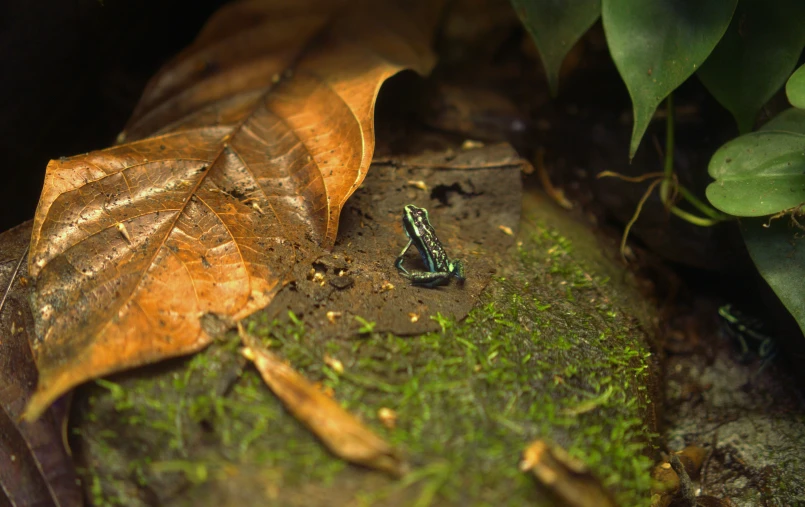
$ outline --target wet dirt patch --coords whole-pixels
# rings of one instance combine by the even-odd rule
[[[291,282],[282,289],[267,310],[269,318],[287,319],[289,311],[304,321],[309,332],[321,332],[334,337],[344,337],[368,330],[393,332],[399,335],[419,334],[440,329],[435,315],[459,319],[465,317],[497,269],[500,257],[515,241],[501,226],[515,232],[520,219],[522,161],[508,144],[500,144],[471,150],[451,151],[377,161],[373,164],[362,186],[350,199],[342,212],[338,240],[332,253],[317,256],[294,267]],[[463,284],[454,279],[447,285],[435,288],[414,286],[397,272],[393,262],[407,243],[401,220],[403,208],[407,203],[428,209],[431,222],[450,257],[464,261],[467,279]],[[424,266],[415,248],[410,248],[404,263],[408,270],[423,270]]]

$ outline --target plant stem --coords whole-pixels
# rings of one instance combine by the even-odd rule
[[[691,192],[685,187],[681,185],[678,186],[678,191],[680,195],[698,210],[712,219],[718,221],[726,221],[731,219],[731,217],[722,213],[719,211],[709,206],[700,200]]]
[[[673,93],[670,93],[666,100],[666,137],[663,180],[659,190],[661,200],[670,212],[694,225],[703,226],[711,226],[723,221],[730,220],[730,217],[714,209],[698,199],[695,195],[682,185],[677,182],[674,173],[674,147],[675,143],[674,126],[674,114]],[[671,194],[672,189],[707,217],[700,217],[685,211],[673,204]]]
[[[683,210],[676,206],[672,206],[670,209],[670,212],[683,219],[693,224],[699,226],[706,227],[713,226],[725,220],[723,219],[699,217]]]
[[[666,137],[664,163],[664,178],[659,190],[661,200],[667,208],[671,207],[670,191],[673,187],[674,173],[674,147],[675,143],[674,132],[674,115],[673,92],[671,92],[666,99]]]

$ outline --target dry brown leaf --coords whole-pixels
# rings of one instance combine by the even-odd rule
[[[239,326],[239,332],[245,346],[241,351],[242,355],[254,363],[266,383],[292,414],[298,420],[317,436],[328,449],[342,459],[385,472],[397,477],[407,472],[408,465],[389,444],[342,407],[264,347]]]
[[[523,459],[520,464],[520,469],[524,471],[531,471],[537,480],[563,505],[569,507],[615,507],[616,503],[608,490],[590,471],[584,463],[572,457],[562,448],[556,445],[550,444],[542,440],[537,440],[530,443],[523,454]]]
[[[698,480],[704,460],[707,455],[707,450],[701,446],[695,445],[688,445],[680,451],[676,452],[686,472],[692,480]]]
[[[663,507],[672,504],[677,497],[691,499],[694,495],[691,481],[699,478],[702,466],[707,453],[706,449],[697,445],[690,445],[671,455],[670,460],[665,460],[654,467],[651,472],[652,482],[652,506]]]
[[[0,235],[0,505],[72,506],[81,505],[82,493],[78,484],[74,466],[64,443],[63,432],[67,417],[67,399],[55,404],[39,420],[32,422],[20,421],[20,417],[36,385],[37,372],[28,342],[33,335],[33,321],[28,302],[31,287],[25,263],[31,226],[29,222]]]
[[[120,141],[126,144],[76,157],[50,161],[34,224],[28,270],[37,279],[33,301],[37,338],[32,345],[40,376],[38,390],[27,409],[26,417],[33,420],[59,395],[85,380],[202,348],[210,341],[198,321],[207,312],[240,319],[267,305],[284,281],[300,252],[318,245],[328,248],[334,244],[340,210],[365,177],[374,149],[373,113],[376,96],[382,81],[405,68],[427,73],[434,62],[428,47],[435,2],[418,11],[429,15],[425,24],[410,17],[411,7],[402,10],[384,2],[280,1],[253,0],[230,3],[213,16],[196,41],[152,79]]]

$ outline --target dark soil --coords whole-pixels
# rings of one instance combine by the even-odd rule
[[[332,253],[298,264],[294,269],[293,281],[278,294],[269,308],[269,317],[286,319],[289,310],[305,321],[308,332],[336,337],[354,335],[363,325],[356,317],[375,323],[374,331],[408,335],[437,330],[440,326],[431,317],[439,314],[447,318],[461,320],[477,304],[479,296],[496,270],[500,258],[514,243],[514,236],[501,231],[501,225],[516,233],[519,225],[522,162],[509,145],[499,145],[494,147],[385,160],[373,164],[362,187],[350,198],[341,216],[338,241]],[[461,259],[465,264],[467,279],[463,284],[454,279],[449,285],[429,289],[415,286],[398,274],[392,262],[407,242],[401,221],[402,209],[408,203],[429,209],[432,224],[451,257]],[[425,269],[413,247],[407,257],[406,264],[412,269]]]

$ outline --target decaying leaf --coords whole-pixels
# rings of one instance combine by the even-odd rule
[[[373,112],[381,82],[406,67],[425,74],[434,63],[428,45],[436,4],[414,11],[428,14],[426,23],[411,18],[412,5],[400,10],[388,2],[271,1],[247,0],[228,4],[215,15],[192,45],[153,78],[120,140],[126,144],[76,157],[51,161],[33,227],[28,271],[37,279],[32,302],[37,336],[32,346],[40,374],[38,390],[25,413],[34,420],[56,397],[83,381],[115,371],[198,350],[209,342],[198,321],[207,312],[240,319],[268,304],[301,254],[334,245],[340,210],[365,177],[374,149]]]
[[[44,416],[33,422],[20,421],[21,414],[36,385],[37,373],[28,340],[33,337],[33,321],[27,299],[32,287],[27,274],[26,260],[31,227],[29,222],[0,235],[0,505],[74,506],[81,504],[82,494],[78,484],[73,464],[62,437],[66,416],[65,404],[58,403],[45,412]]]
[[[351,462],[386,472],[396,477],[406,473],[408,465],[395,451],[390,445],[329,397],[269,351],[239,326],[239,333],[245,346],[241,351],[242,355],[254,363],[266,383],[294,416],[317,436],[328,449],[341,458]]]
[[[707,452],[705,448],[695,445],[689,445],[675,453],[684,467],[686,472],[692,480],[698,480],[704,460],[707,455]]]
[[[689,503],[697,500],[690,480],[698,479],[707,452],[704,448],[696,445],[690,445],[672,454],[670,460],[665,460],[654,467],[651,472],[652,482],[652,498],[651,503],[652,507],[665,507],[672,504],[677,497],[681,497],[681,501]]]
[[[572,507],[615,507],[616,504],[610,492],[604,486],[591,472],[584,463],[572,457],[563,449],[557,445],[549,444],[542,440],[536,440],[529,444],[524,452],[520,467],[524,471],[531,471],[538,481],[565,506]]]

